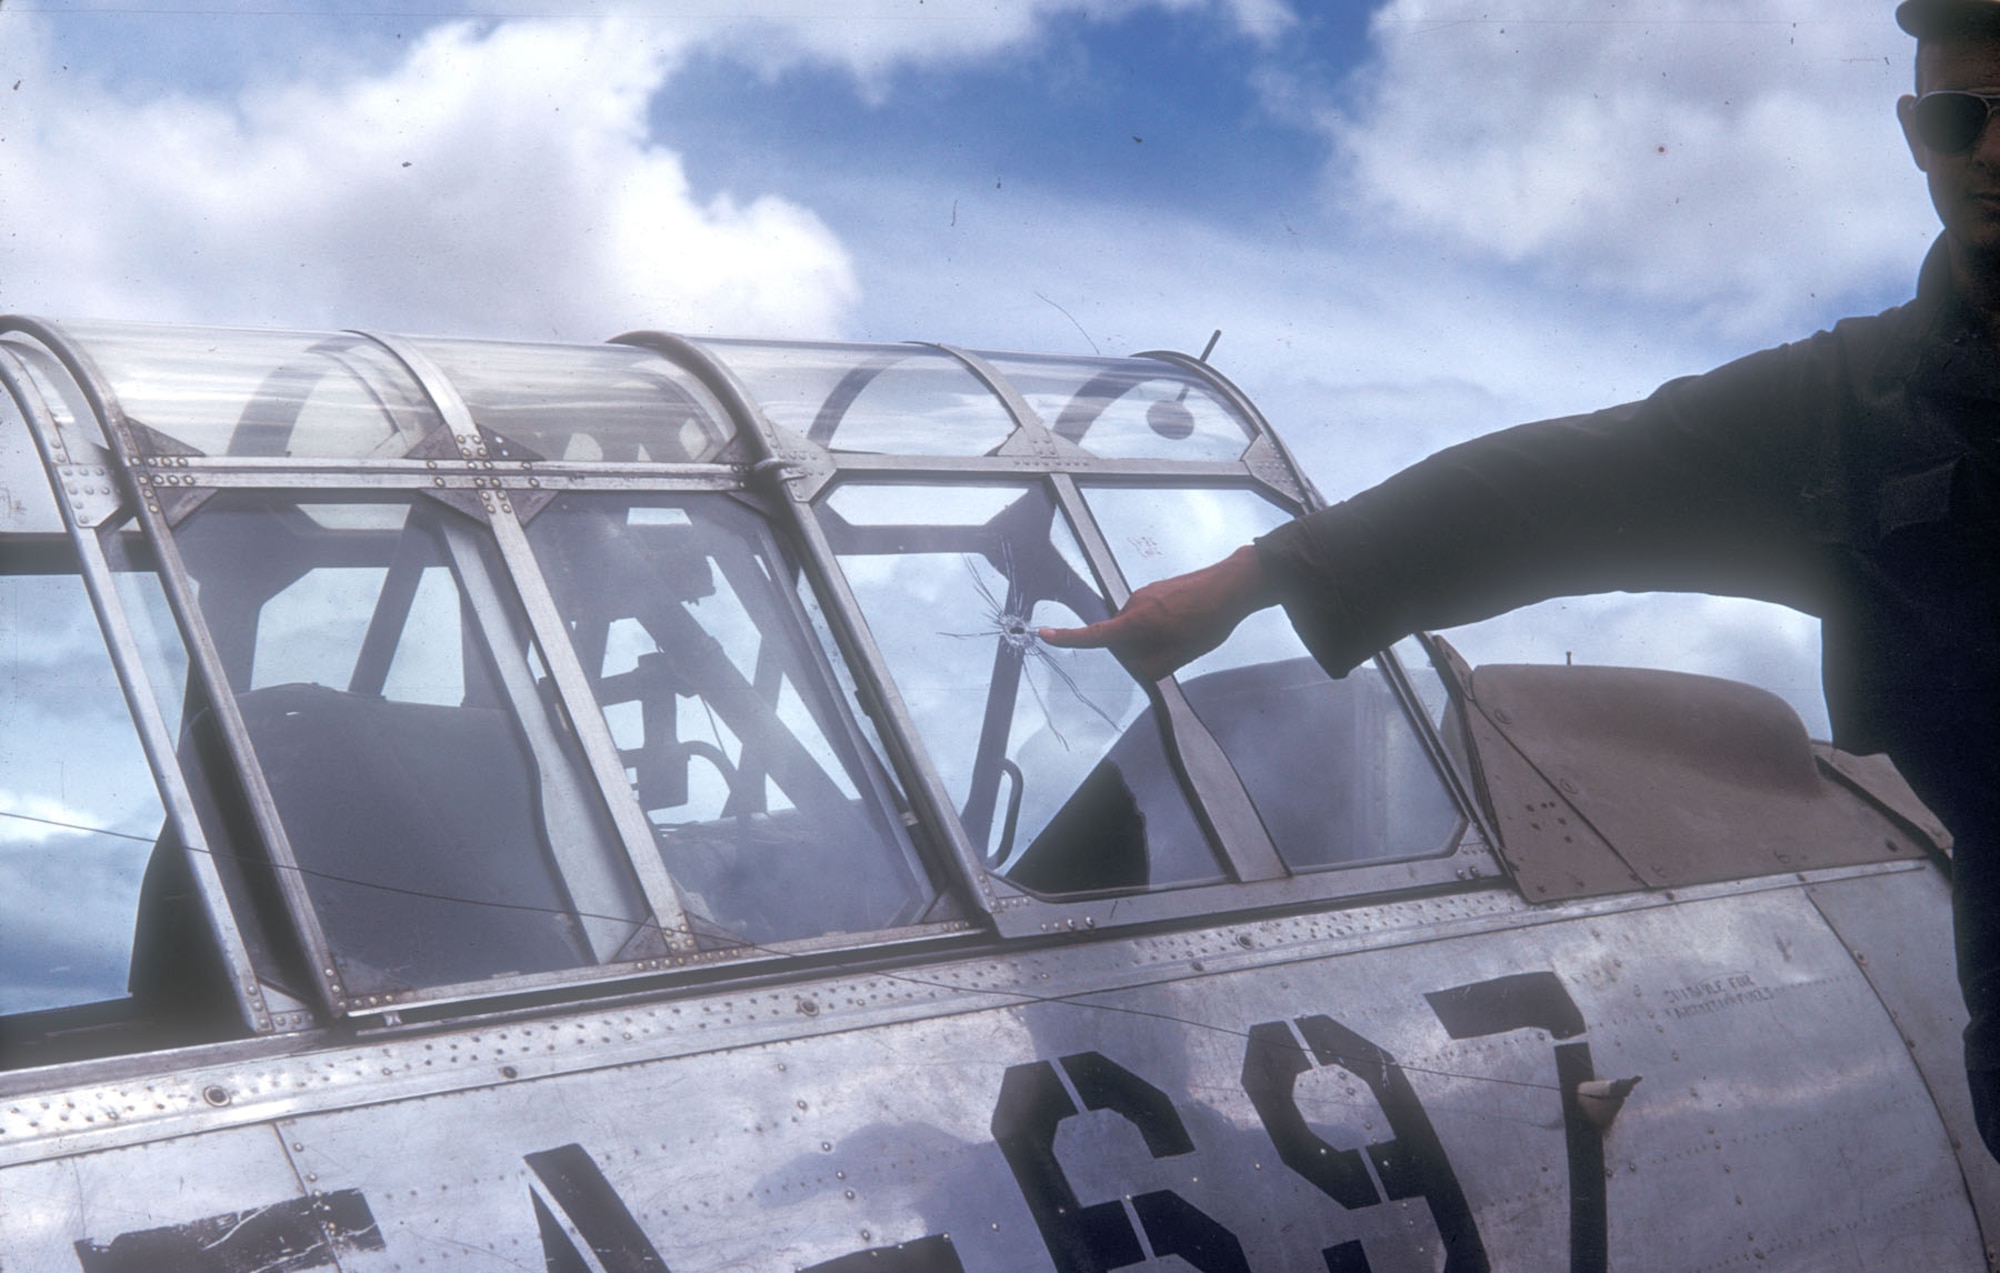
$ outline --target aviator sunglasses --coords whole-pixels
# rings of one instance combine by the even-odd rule
[[[2000,94],[1986,94],[1957,90],[1940,90],[1923,94],[1916,99],[1913,115],[1914,128],[1917,135],[1929,149],[1939,154],[1956,155],[1967,153],[1975,147],[1991,114],[2000,104]]]

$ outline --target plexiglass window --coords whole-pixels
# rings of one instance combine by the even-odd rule
[[[767,419],[805,438],[836,451],[936,456],[974,456],[986,454],[1004,442],[1016,427],[999,399],[958,360],[938,350],[915,346],[704,340],[698,343],[725,365],[743,382]]]
[[[124,999],[141,887],[164,823],[163,810],[80,576],[61,567],[59,547],[39,560],[23,544],[0,541],[9,572],[0,576],[0,1015]]]
[[[193,514],[176,533],[248,735],[347,993],[358,996],[649,957],[665,949],[546,677],[487,533],[478,523],[430,500],[365,503],[301,502],[296,496],[222,494]],[[204,712],[188,722],[182,763],[211,772],[227,764],[217,720]]]
[[[847,484],[825,498],[821,517],[845,575],[971,842],[994,870],[1033,892],[1056,894],[1181,885],[1221,878],[1218,859],[1192,812],[1167,755],[1147,693],[1104,651],[1057,650],[1034,636],[1038,626],[1074,626],[1109,613],[1071,529],[1042,485],[948,486]]]
[[[539,512],[528,533],[671,875],[704,937],[760,943],[901,927],[923,918],[936,896],[909,843],[880,766],[845,716],[840,689],[797,600],[797,573],[759,516],[728,496],[563,496]]]
[[[55,426],[58,439],[73,464],[109,458],[101,428],[84,395],[59,362],[47,349],[19,333],[0,338],[0,355],[12,357]],[[17,504],[11,512],[20,513],[22,501],[39,504],[41,497],[16,483],[47,484],[47,477],[41,474],[39,456],[24,421],[20,421],[16,405],[10,399],[0,400],[0,416],[16,421],[0,430],[0,462],[5,464],[9,494]],[[56,516],[53,503],[46,505],[51,518]]]
[[[1458,811],[1382,667],[1370,663],[1336,682],[1309,658],[1280,609],[1255,613],[1220,647],[1183,668],[1177,676],[1191,707],[1231,762],[1285,862],[1295,871],[1423,855],[1448,850],[1461,826]],[[1109,485],[1087,487],[1084,496],[1132,588],[1209,564],[1228,546],[1243,544],[1285,521],[1286,513],[1248,489],[1163,489]]]
[[[125,1047],[135,1026],[152,1046],[215,1036],[232,1024],[233,1002],[221,1017],[196,1007],[190,966],[171,960],[165,939],[186,874],[185,852],[172,832],[76,558],[25,424],[9,399],[0,395],[0,1019],[0,1066],[36,1064]],[[114,586],[149,633],[149,671],[178,689],[185,677],[186,657],[167,617],[150,550],[130,526],[96,531],[110,563]],[[205,924],[194,913],[191,926],[205,939]]]
[[[1100,457],[1120,459],[1160,459],[1194,461],[1234,461],[1244,453],[1253,435],[1249,424],[1208,383],[1172,363],[1150,359],[1082,359],[993,353],[982,355],[1018,390],[1052,433]]]
[[[420,338],[411,342],[446,374],[479,425],[505,438],[519,452],[551,460],[668,463],[695,463],[715,460],[733,437],[733,425],[710,393],[689,373],[647,349],[618,345],[583,347]]]
[[[346,333],[212,330],[190,340],[188,330],[135,324],[69,323],[63,329],[86,344],[145,449],[173,454],[189,449],[205,455],[374,458],[402,456],[441,422],[412,375],[382,346],[363,336]]]

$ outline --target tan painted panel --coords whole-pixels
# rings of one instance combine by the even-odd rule
[[[1471,674],[1474,733],[1508,858],[1525,864],[1524,891],[1537,899],[1609,892],[1603,849],[1606,845],[1646,887],[1667,888],[1879,861],[1921,860],[1930,848],[1906,824],[1818,756],[1795,713],[1777,696],[1739,683],[1681,673],[1602,667],[1491,665]],[[1567,833],[1557,837],[1546,825],[1560,822]],[[1579,822],[1591,835],[1567,830]]]

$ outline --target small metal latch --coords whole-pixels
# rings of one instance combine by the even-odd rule
[[[1642,1080],[1642,1075],[1615,1080],[1589,1080],[1577,1084],[1576,1095],[1579,1108],[1600,1132],[1607,1131],[1631,1092]]]
[[[799,475],[798,466],[788,459],[781,457],[770,457],[756,462],[749,467],[749,478],[752,483],[767,483],[774,486]]]

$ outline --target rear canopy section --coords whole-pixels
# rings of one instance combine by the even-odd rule
[[[0,318],[0,607],[9,659],[0,706],[0,1036],[15,1064],[326,1022],[446,1014],[737,963],[747,967],[979,935],[1034,936],[1444,887],[1500,875],[1460,759],[1492,741],[1455,713],[1465,687],[1414,641],[1337,682],[1314,666],[1275,610],[1172,679],[1139,684],[1108,653],[1047,648],[1034,631],[1106,617],[1143,583],[1204,564],[1317,503],[1314,493],[1249,402],[1203,361],[1173,354],[1088,359],[890,345],[703,340],[641,332],[598,347],[58,322]]]

